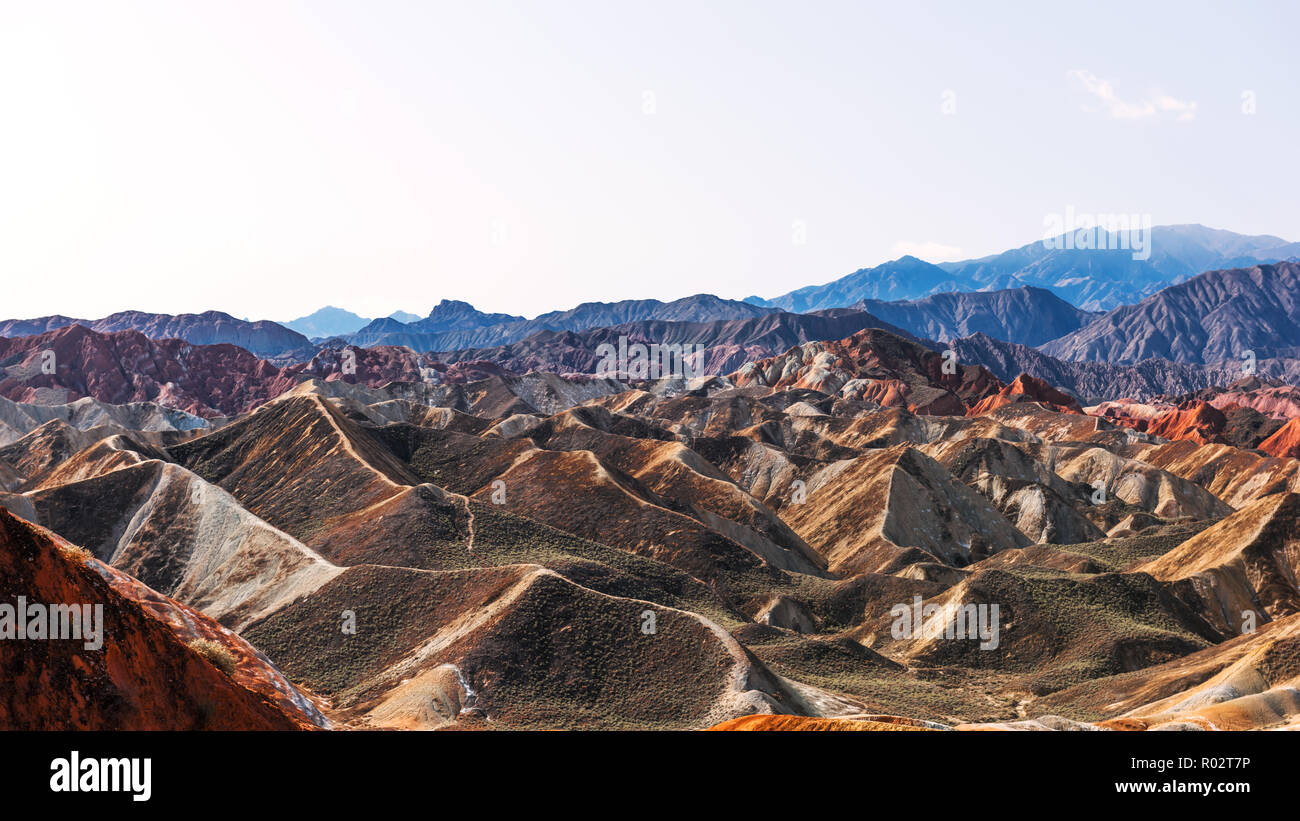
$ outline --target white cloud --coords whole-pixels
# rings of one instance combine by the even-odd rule
[[[1075,85],[1094,98],[1100,107],[1083,106],[1085,111],[1102,111],[1112,118],[1127,120],[1150,119],[1166,115],[1180,121],[1194,120],[1197,106],[1196,101],[1184,101],[1165,94],[1156,93],[1137,101],[1125,100],[1119,97],[1111,83],[1083,69],[1074,69],[1067,72],[1067,76]]]
[[[961,247],[946,245],[935,242],[922,242],[898,241],[892,248],[891,257],[896,258],[906,255],[910,255],[931,263],[953,261],[964,259]]]

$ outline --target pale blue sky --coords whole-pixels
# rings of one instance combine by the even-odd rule
[[[771,296],[912,252],[929,259],[981,256],[1040,238],[1045,215],[1064,211],[1150,213],[1156,224],[1191,222],[1300,241],[1300,112],[1294,39],[1300,16],[1289,3],[1027,3],[651,2],[49,3],[0,1],[0,270],[4,318],[59,313],[93,317],[128,308],[172,313],[217,308],[242,316],[289,319],[329,303],[372,316],[402,309],[424,314],[440,298],[465,299],[483,309],[531,315],[588,300],[674,298],[698,292]],[[1242,113],[1244,91],[1254,92],[1256,114]]]

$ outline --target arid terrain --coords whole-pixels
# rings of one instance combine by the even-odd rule
[[[1079,310],[1036,288],[794,313],[715,300],[564,312],[559,330],[443,304],[421,328],[375,332],[372,346],[323,339],[286,358],[307,337],[240,322],[247,344],[276,347],[270,360],[231,341],[177,338],[202,319],[11,324],[0,353],[0,601],[103,604],[103,649],[57,640],[0,641],[0,727],[60,729],[758,729],[987,730],[1300,728],[1300,392],[1286,381],[1293,343],[1255,323],[1248,337],[1227,330],[1152,348],[1175,308],[1193,316],[1300,269],[1288,263],[1201,276],[1109,313]],[[599,344],[621,337],[701,345],[698,373],[651,378],[593,372]],[[462,352],[416,352],[405,333],[473,341]],[[1000,345],[1033,353],[1038,371],[993,355]],[[1254,347],[1261,368],[1241,370],[1237,343]]]

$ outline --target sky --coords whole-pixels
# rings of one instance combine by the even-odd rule
[[[1040,240],[1049,214],[1149,214],[1155,224],[1193,223],[1300,241],[1300,93],[1296,3],[1204,3],[642,2],[567,0],[504,2],[41,2],[0,2],[0,318],[62,314],[91,319],[126,309],[174,313],[219,309],[244,318],[290,320],[330,303],[372,317],[400,309],[424,315],[442,298],[528,317],[594,300],[779,294],[911,253],[933,262],[981,256]]]

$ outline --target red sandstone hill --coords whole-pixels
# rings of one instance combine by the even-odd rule
[[[1259,445],[1259,449],[1274,456],[1283,457],[1300,458],[1300,419],[1292,419]]]
[[[1207,403],[1198,401],[1193,401],[1174,411],[1166,412],[1150,422],[1147,426],[1147,432],[1167,439],[1191,441],[1201,444],[1221,441],[1222,434],[1227,425],[1227,418],[1224,413]]]
[[[777,356],[747,364],[729,377],[738,387],[761,386],[777,390],[808,389],[848,399],[866,400],[887,407],[901,406],[919,414],[963,415],[969,406],[1001,390],[1002,384],[983,367],[967,365],[945,359],[943,355],[916,343],[882,330],[869,328],[843,340],[805,343]]]
[[[1072,397],[1058,390],[1042,380],[1023,373],[996,394],[980,401],[967,413],[972,416],[984,414],[1003,406],[1019,402],[1035,402],[1051,410],[1081,414],[1082,410],[1078,402]]]
[[[0,729],[135,730],[237,729],[242,730],[288,730],[329,726],[313,704],[252,646],[201,613],[159,594],[134,579],[90,557],[88,553],[0,508],[0,603],[15,606],[20,595],[30,604],[102,604],[102,649],[87,649],[81,640],[22,639],[0,640],[0,669],[4,670],[5,685],[0,691]]]
[[[0,340],[0,396],[16,401],[43,404],[64,404],[87,396],[108,403],[154,402],[206,417],[243,413],[293,387],[296,381],[288,371],[277,367],[236,346],[227,344],[200,346],[176,339],[154,340],[135,330],[101,334],[78,324],[33,336]]]
[[[66,404],[85,397],[117,405],[146,401],[209,418],[242,414],[312,378],[378,387],[394,382],[460,385],[514,374],[492,362],[466,361],[448,364],[401,347],[325,348],[309,361],[282,368],[230,344],[196,345],[177,339],[154,340],[135,330],[101,333],[76,324],[32,336],[0,340],[0,396],[18,402],[43,405]]]
[[[1271,418],[1285,420],[1300,416],[1300,388],[1282,383],[1251,376],[1240,380],[1225,388],[1217,387],[1206,388],[1186,398],[1201,399],[1224,411],[1233,406],[1252,409]]]
[[[1244,448],[1257,448],[1283,427],[1283,421],[1270,417],[1251,407],[1227,403],[1218,406],[1212,401],[1186,397],[1175,401],[1157,400],[1146,404],[1126,399],[1105,402],[1087,409],[1088,413],[1130,428],[1174,441],[1187,441],[1199,444],[1224,444]]]

